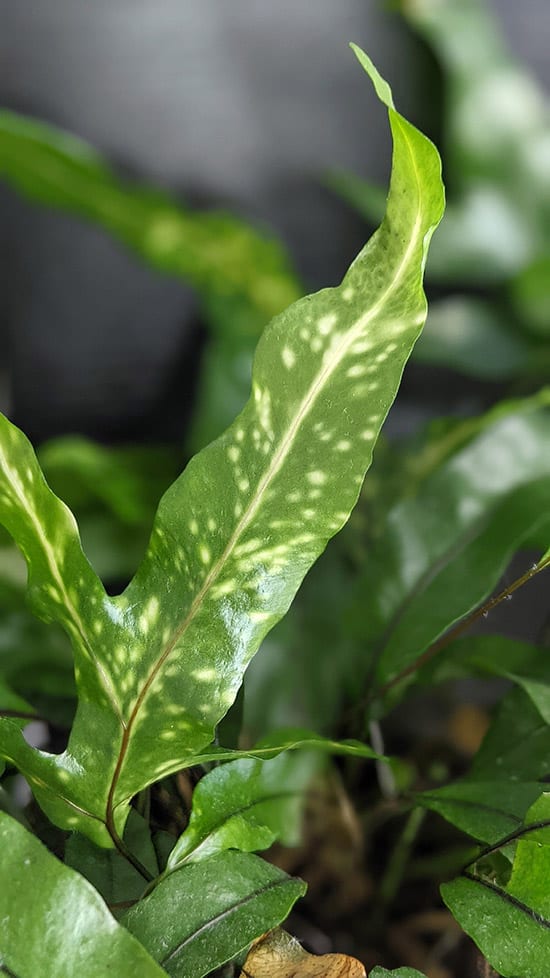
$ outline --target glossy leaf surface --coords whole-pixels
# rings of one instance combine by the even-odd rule
[[[166,867],[171,870],[184,863],[199,861],[217,852],[229,849],[251,852],[266,849],[278,838],[286,845],[296,844],[301,806],[307,786],[307,767],[299,755],[283,754],[277,758],[267,761],[243,759],[224,764],[205,775],[194,790],[189,824],[172,851]]]
[[[30,570],[30,592],[37,614],[60,623],[73,639],[79,706],[67,751],[52,758],[29,748],[9,720],[0,721],[0,750],[24,771],[47,814],[60,826],[76,828],[103,846],[123,829],[130,799],[144,787],[182,766],[212,741],[214,728],[234,700],[247,665],[265,635],[286,611],[309,567],[344,523],[356,501],[381,426],[395,396],[405,362],[422,327],[426,311],[422,274],[429,240],[443,210],[439,157],[433,145],[394,110],[389,88],[362,53],[357,54],[388,109],[394,141],[394,158],[387,212],[383,224],[353,264],[341,285],[301,300],[271,322],[257,348],[250,401],[224,436],[196,456],[160,502],[147,554],[134,580],[120,597],[109,598],[82,553],[75,524],[69,512],[46,487],[27,441],[6,419],[1,422],[3,501],[0,516],[26,557]]]
[[[248,853],[224,852],[205,860],[185,866],[161,881],[151,894],[130,910],[122,921],[173,978],[200,978],[240,953],[256,938],[285,919],[294,903],[306,890],[305,884],[289,877],[279,869]]]
[[[159,978],[165,973],[138,942],[122,927],[117,924],[94,888],[77,873],[63,865],[33,836],[10,816],[0,811],[0,846],[3,854],[0,863],[0,959],[19,978],[96,978],[100,975],[116,974],[117,978]]]
[[[550,874],[550,836],[548,828],[523,835],[517,841],[510,880],[503,886],[493,879],[478,875],[475,871],[468,871],[462,878],[442,886],[443,898],[460,924],[475,941],[493,966],[506,978],[515,978],[518,974],[525,978],[546,978],[550,956],[550,891],[548,885]],[[540,824],[541,820],[548,822],[550,814],[550,797],[547,793],[539,798],[526,815],[525,825]]]

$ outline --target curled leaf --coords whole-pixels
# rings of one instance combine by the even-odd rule
[[[240,978],[366,978],[365,968],[360,961],[345,954],[327,954],[319,956],[311,954],[305,950],[296,939],[278,927],[261,938],[252,947],[247,957],[241,972]]]

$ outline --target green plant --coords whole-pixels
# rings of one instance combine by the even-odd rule
[[[15,716],[0,720],[1,755],[25,774],[41,807],[58,828],[81,833],[84,861],[90,845],[112,847],[150,884],[150,892],[125,914],[124,926],[141,940],[142,947],[112,922],[90,887],[55,860],[12,817],[2,816],[6,879],[16,879],[16,894],[3,909],[2,955],[6,968],[19,974],[97,973],[112,952],[120,972],[140,966],[143,973],[160,974],[155,958],[172,974],[204,974],[240,951],[255,937],[282,919],[304,887],[245,851],[262,847],[278,833],[269,816],[254,834],[246,819],[240,831],[215,833],[197,804],[186,835],[177,842],[161,875],[146,840],[134,849],[123,839],[132,798],[171,773],[209,760],[214,731],[236,696],[248,663],[267,631],[285,612],[308,568],[345,521],[356,500],[378,432],[395,395],[403,367],[426,315],[420,280],[428,242],[443,209],[438,156],[432,145],[395,112],[388,87],[360,51],[356,52],[389,111],[396,146],[387,218],[339,287],[302,300],[270,324],[256,354],[251,400],[229,430],[195,459],[164,496],[157,513],[148,550],[135,578],[119,598],[109,598],[83,554],[73,515],[48,488],[25,437],[3,418],[1,519],[28,562],[28,596],[39,617],[61,624],[73,643],[78,706],[68,746],[61,755],[48,755],[26,744]],[[238,760],[228,779],[228,767],[207,774],[197,797],[221,780],[223,788],[222,820],[240,809],[242,792],[260,798],[269,789],[259,768]],[[48,922],[47,944],[21,938],[40,917]],[[281,752],[290,742],[286,739],[258,749],[258,757]],[[84,943],[73,922],[84,912],[91,926]],[[374,757],[371,748],[342,744],[340,750]],[[51,902],[65,887],[70,896],[50,912]],[[124,890],[122,903],[135,895],[135,877]],[[317,742],[303,734],[296,746]]]
[[[430,236],[442,214],[443,197],[436,149],[394,110],[390,90],[361,51],[357,52],[389,112],[395,148],[385,221],[337,287],[300,300],[271,322],[258,345],[249,403],[224,435],[193,459],[162,498],[142,565],[122,595],[110,598],[84,555],[73,515],[49,489],[27,439],[5,419],[0,420],[0,518],[28,562],[28,600],[49,628],[30,621],[21,606],[25,575],[8,545],[0,549],[0,597],[8,626],[0,629],[0,753],[8,765],[1,799],[0,969],[17,977],[120,974],[202,976],[244,952],[253,940],[283,921],[306,887],[254,854],[277,840],[291,846],[298,838],[302,801],[321,753],[377,762],[380,786],[374,814],[390,802],[406,824],[387,867],[372,918],[376,927],[399,888],[423,812],[436,812],[478,844],[462,852],[442,895],[460,923],[504,976],[546,978],[548,954],[547,805],[544,780],[550,773],[550,672],[536,647],[495,636],[464,638],[464,628],[549,564],[550,435],[547,391],[499,405],[480,418],[439,420],[401,445],[387,445],[377,437],[426,314],[422,275]],[[442,688],[449,678],[496,676],[513,683],[469,769],[460,779],[432,776],[426,785],[409,758],[383,761],[382,730],[390,708],[424,688]],[[129,539],[152,519],[151,455],[139,457],[72,441],[46,447],[40,457],[52,483],[89,519],[99,502],[110,531],[124,532],[96,555],[107,577],[130,573]],[[157,206],[158,197],[122,189],[100,163],[47,137],[49,186],[34,182],[41,169],[25,140],[30,128],[4,118],[3,139],[13,152],[3,171],[15,181],[17,158],[28,161],[18,187],[53,202],[51,157],[79,183],[72,196],[56,200],[106,223],[145,250],[160,239],[141,234],[156,211],[134,209],[142,199]],[[215,247],[218,231],[195,214],[190,244],[210,263],[207,280],[175,244],[171,260],[220,312],[226,274],[234,286],[221,344],[227,350],[230,336],[275,310],[266,306],[253,317],[254,273],[224,262]],[[72,639],[78,708],[64,752],[48,754],[27,744],[21,730],[38,712],[52,724],[67,725],[74,691],[67,641]],[[174,775],[193,788],[188,824],[158,825],[153,815],[154,783],[174,802]],[[33,812],[41,843],[8,789],[12,768],[22,770],[50,823]],[[544,556],[495,597],[490,597],[512,555],[524,545]],[[170,481],[172,457],[159,451],[153,468],[159,489]],[[362,739],[332,739],[345,707],[351,715],[345,729]],[[392,973],[378,967],[370,975],[414,978],[421,973],[407,967]],[[308,576],[297,600],[289,607],[307,571],[337,531],[342,530]],[[111,198],[115,184],[118,206],[110,211],[88,203]],[[378,453],[354,513],[375,441]],[[237,240],[257,241],[254,235],[229,222]],[[242,721],[238,692],[246,672],[247,694]],[[238,750],[241,724],[247,741],[256,747]],[[100,182],[100,196],[92,194],[86,175]],[[26,670],[12,653],[25,649]],[[231,255],[232,234],[221,240]],[[376,750],[364,743],[370,729]]]

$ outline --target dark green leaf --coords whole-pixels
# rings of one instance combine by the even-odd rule
[[[123,523],[135,527],[151,523],[160,497],[178,473],[178,460],[175,449],[161,446],[133,447],[108,447],[97,444],[83,437],[68,436],[53,440],[40,447],[38,457],[48,483],[54,492],[61,497],[72,510],[80,513],[99,504]]]
[[[289,877],[279,869],[248,853],[224,852],[205,860],[187,865],[173,873],[159,883],[151,894],[129,911],[123,922],[173,978],[200,978],[240,953],[255,939],[284,920],[295,902],[306,890],[305,884]]]
[[[550,728],[541,717],[538,710],[523,690],[517,689],[506,696],[498,708],[494,719],[479,750],[474,759],[468,775],[468,781],[481,781],[500,780],[504,782],[515,781],[532,781],[546,779],[550,774]]]
[[[437,812],[450,822],[475,839],[488,844],[493,844],[521,826],[530,807],[543,791],[544,787],[541,783],[507,781],[505,787],[501,779],[493,782],[465,781],[415,795],[415,803]]]
[[[242,759],[225,764],[206,774],[195,788],[189,824],[172,851],[166,868],[171,871],[184,863],[199,861],[219,851],[234,849],[250,852],[268,848],[277,838],[287,845],[297,844],[301,808],[307,783],[308,767],[301,756],[285,754],[268,761]]]
[[[411,486],[414,495],[401,501],[387,514],[386,525],[371,546],[364,573],[358,584],[354,616],[356,635],[375,653],[378,680],[385,683],[409,665],[451,625],[483,601],[494,588],[511,557],[535,527],[546,528],[550,490],[550,426],[546,412],[520,411],[504,416],[456,452],[423,483]]]
[[[511,877],[506,885],[502,886],[492,879],[467,871],[465,877],[444,885],[442,889],[443,898],[461,925],[474,940],[491,963],[506,978],[547,978],[550,955],[550,890],[548,886],[550,875],[550,835],[547,827],[544,832],[539,831],[523,834],[517,841]],[[550,796],[546,794],[539,798],[526,815],[525,825],[539,824],[542,819],[548,822],[550,815]]]
[[[47,851],[45,847],[14,819],[0,811],[0,845],[2,853],[0,864],[0,959],[20,978],[97,978],[112,974],[119,978],[160,978],[164,973],[139,943],[123,928],[116,923],[95,889],[77,873],[66,867]]]

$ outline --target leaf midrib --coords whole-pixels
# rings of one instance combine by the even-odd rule
[[[109,794],[107,809],[107,819],[113,811],[116,787],[119,780],[135,722],[147,694],[167,659],[192,622],[206,595],[220,574],[242,535],[258,511],[264,495],[270,484],[278,473],[289,452],[302,424],[331,374],[335,371],[357,338],[382,309],[388,297],[395,289],[408,266],[409,261],[417,246],[422,225],[423,205],[422,187],[414,154],[406,131],[401,127],[405,145],[408,150],[416,180],[418,205],[413,230],[402,258],[390,282],[372,307],[351,326],[333,354],[325,363],[310,386],[297,413],[282,439],[279,447],[257,487],[254,496],[236,526],[223,552],[208,573],[181,625],[176,629],[152,668],[137,698],[125,728]],[[394,112],[396,120],[400,123],[400,117]]]
[[[53,549],[33,508],[29,504],[26,496],[22,491],[21,482],[18,474],[9,463],[4,452],[0,450],[0,465],[4,470],[9,480],[12,489],[18,500],[20,507],[26,514],[35,531],[36,536],[40,542],[52,577],[60,591],[64,607],[69,613],[69,617],[90,660],[96,668],[105,692],[123,728],[125,723],[111,679],[102,664],[94,654],[81,618],[69,594],[62,576],[59,570]],[[65,505],[59,499],[60,505]]]

